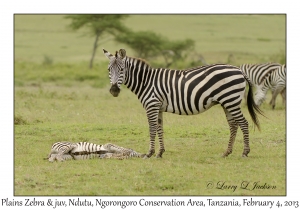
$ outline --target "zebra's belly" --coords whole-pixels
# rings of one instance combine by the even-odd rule
[[[186,103],[184,104],[163,104],[160,111],[172,113],[180,115],[194,115],[202,113],[206,111],[213,106],[219,103],[215,101],[211,98],[209,99],[208,99],[206,104],[199,104],[198,102],[197,106]]]
[[[73,155],[74,159],[77,160],[81,160],[90,159],[99,158],[100,156],[100,154],[87,154],[85,155]]]

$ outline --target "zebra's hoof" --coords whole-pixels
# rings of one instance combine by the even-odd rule
[[[101,159],[107,158],[106,157],[107,155],[106,154],[102,154],[98,157]]]
[[[142,154],[138,157],[143,158],[147,157],[146,156],[146,154]]]
[[[228,157],[232,152],[230,152],[226,151],[222,156],[224,158]]]
[[[244,158],[247,158],[249,156],[246,154],[242,154],[243,159]]]

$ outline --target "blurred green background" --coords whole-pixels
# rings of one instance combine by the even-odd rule
[[[171,40],[180,40],[189,38],[195,41],[195,52],[202,55],[208,63],[225,63],[229,62],[237,66],[243,63],[278,62],[282,62],[285,57],[286,39],[286,15],[131,15],[122,21],[127,27],[135,31],[142,31],[149,30],[166,37]],[[15,15],[15,61],[30,61],[39,63],[43,62],[46,56],[55,62],[66,62],[70,63],[87,62],[91,55],[94,38],[93,36],[86,35],[88,28],[83,28],[75,32],[67,28],[71,21],[70,19],[65,19],[63,15]],[[101,51],[104,47],[107,51],[113,52],[121,48],[125,48],[128,55],[132,55],[133,51],[128,47],[114,41],[109,35],[99,40],[99,46],[95,62],[102,62],[105,58]]]

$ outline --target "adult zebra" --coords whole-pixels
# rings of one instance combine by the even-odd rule
[[[275,73],[276,72],[281,71],[282,67],[284,67],[280,64],[276,63],[265,63],[261,64],[244,64],[240,65],[240,68],[243,72],[256,87],[255,100],[255,102],[259,107],[261,104],[265,99],[266,94],[269,88],[270,89],[272,90],[272,98],[270,102],[270,105],[271,103],[273,110],[275,107],[275,101],[278,94],[281,93],[283,99],[283,103],[285,103],[285,89],[280,87],[282,87],[282,78],[274,77]],[[270,78],[275,80],[269,82],[266,87],[260,84],[264,83],[266,78],[270,79]],[[246,93],[245,91],[244,97],[246,100]],[[285,79],[285,74],[284,76],[284,81]],[[269,76],[272,74],[272,77]],[[282,72],[281,75],[283,75]]]
[[[156,157],[161,158],[165,150],[163,139],[163,112],[169,112],[181,115],[189,115],[202,113],[217,104],[221,104],[224,110],[230,129],[230,137],[228,147],[223,156],[227,156],[232,153],[233,145],[239,125],[243,133],[244,143],[244,150],[242,156],[246,157],[250,151],[248,124],[241,111],[240,106],[244,91],[245,91],[246,81],[250,84],[249,80],[238,67],[222,64],[210,65],[183,70],[174,70],[159,68],[155,69],[141,59],[126,56],[126,51],[122,48],[113,55],[104,49],[103,50],[105,55],[110,61],[108,67],[110,80],[111,84],[110,93],[115,97],[119,96],[121,84],[125,84],[132,92],[136,94],[146,111],[149,126],[150,140],[149,150],[145,158],[151,157],[155,152],[155,138],[157,133],[159,138],[160,148]],[[259,128],[259,123],[256,112],[261,113],[260,109],[254,104],[251,85],[250,85],[248,97],[248,110],[255,125]]]
[[[286,90],[286,65],[280,65],[279,68],[278,68],[270,73],[258,87],[255,96],[255,103],[259,106],[261,105],[264,100],[265,100],[268,89],[272,89],[272,98],[270,102],[271,105],[273,110],[275,107],[275,101],[278,94],[281,93],[283,100],[284,104],[286,101],[286,94],[285,96]]]

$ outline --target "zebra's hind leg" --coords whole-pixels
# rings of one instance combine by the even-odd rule
[[[247,157],[250,151],[249,139],[249,135],[248,122],[243,115],[240,109],[234,113],[234,115],[232,114],[236,122],[239,126],[241,129],[243,134],[244,144],[244,150],[242,156],[243,157]]]
[[[47,159],[48,159],[49,162],[54,162],[56,159],[56,154],[50,154]]]
[[[227,157],[228,155],[232,153],[233,147],[235,140],[237,132],[238,126],[238,125],[235,121],[231,114],[223,107],[223,109],[226,115],[226,118],[230,128],[230,137],[227,150],[224,152],[223,157]]]
[[[244,150],[242,156],[243,157],[248,157],[249,151],[250,153],[249,137],[249,133],[248,124],[247,120],[243,117],[243,118],[237,121],[237,122],[239,125],[243,133],[244,145]]]
[[[159,152],[156,156],[156,158],[162,158],[162,155],[165,151],[164,147],[163,134],[163,116],[162,112],[159,112],[158,119],[157,134],[158,134],[160,149],[159,147]]]
[[[55,158],[57,161],[62,162],[64,161],[63,155],[65,154],[64,151],[62,151],[58,153]]]

